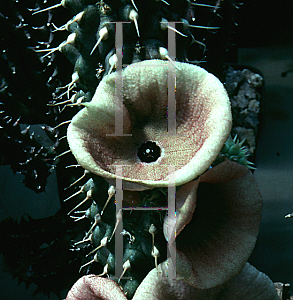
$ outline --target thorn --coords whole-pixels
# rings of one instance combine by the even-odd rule
[[[116,223],[114,229],[110,238],[109,241],[110,242],[115,232],[120,221],[122,221],[122,210],[120,209],[118,213],[116,215]]]
[[[75,218],[74,222],[77,222],[81,220],[86,218],[86,215],[83,216],[78,218]],[[75,217],[73,216],[69,216],[73,218]]]
[[[188,37],[188,36],[182,33],[173,27],[169,26],[168,24],[168,20],[164,18],[162,18],[161,23],[161,28],[162,30],[166,30],[168,27],[171,31],[172,30],[180,35],[184,37]]]
[[[62,47],[68,44],[74,44],[76,35],[76,33],[73,33],[69,35],[66,41],[63,41],[59,46],[54,48],[48,49],[35,50],[35,52],[48,52],[48,53],[41,57],[44,58],[48,56],[54,52],[59,50],[60,51]]]
[[[92,54],[98,46],[100,42],[104,39],[105,41],[108,38],[109,34],[108,30],[106,26],[105,26],[101,28],[98,33],[99,37],[98,41],[97,42],[94,46],[90,53],[91,56]]]
[[[66,214],[69,215],[73,212],[73,211],[79,207],[92,197],[92,190],[89,190],[87,193],[86,198],[77,205]]]
[[[82,211],[75,211],[75,214],[82,213],[86,213],[88,211],[86,210]]]
[[[65,167],[66,169],[69,168],[73,167],[78,168],[76,167],[81,167],[81,165],[69,165]]]
[[[84,193],[87,187],[87,183],[83,185],[80,189],[80,190],[75,193],[64,200],[62,201],[65,202],[79,194],[83,193],[83,191]]]
[[[60,115],[65,109],[66,109],[67,105],[64,105],[62,108],[58,107],[58,111]],[[65,93],[61,96],[63,97],[63,96]]]
[[[96,226],[97,224],[102,222],[101,217],[101,216],[98,212],[94,217],[94,222],[90,229],[87,233],[85,237],[86,238],[90,235]]]
[[[2,119],[8,119],[6,122],[8,125],[12,121],[13,118],[8,116]],[[9,118],[9,119],[8,118]]]
[[[82,96],[78,98],[74,104],[74,99],[72,96],[71,100],[72,104],[68,104],[67,106],[74,107],[72,106],[77,106],[86,105],[81,102],[85,99],[85,96]],[[75,98],[75,95],[74,96]]]
[[[71,152],[71,150],[68,150],[56,156],[54,159],[55,160],[61,157],[62,156],[67,154]]]
[[[69,121],[65,121],[59,124],[53,128],[52,129],[53,131],[59,127],[63,125],[71,123],[71,120],[67,120]]]
[[[76,83],[78,82],[79,78],[78,72],[74,72],[72,75],[72,81],[65,87],[68,87],[67,91],[63,93],[59,96],[58,95],[57,99],[61,99],[66,93],[69,100],[69,92],[74,88]]]
[[[193,28],[201,29],[214,30],[220,29],[220,27],[210,27],[206,26],[192,25],[189,24],[188,27]]]
[[[115,195],[115,188],[114,186],[110,186],[108,190],[108,198],[101,212],[101,214],[102,216],[105,209],[113,195]]]
[[[179,67],[175,65],[177,64],[170,58],[168,54],[168,50],[166,48],[160,47],[159,46],[159,51],[161,58],[162,59],[166,60],[166,59],[170,61],[174,66],[174,67],[179,69]]]
[[[12,126],[15,127],[18,125],[21,118],[20,116],[13,124]]]
[[[97,275],[92,275],[89,277],[98,277],[102,276],[107,275],[108,279],[109,278],[108,271],[108,265],[107,263],[104,267],[103,272],[101,274]]]
[[[112,71],[115,66],[116,68],[116,64],[118,61],[118,56],[115,54],[113,55],[109,58],[109,65],[111,66],[109,71],[108,74],[109,75]]]
[[[83,11],[79,13],[76,16],[70,20],[64,25],[60,27],[56,27],[53,23],[51,23],[55,29],[52,33],[58,31],[68,30],[69,25],[70,25],[75,22],[79,22],[81,19],[84,13],[84,11]]]
[[[42,130],[44,130],[50,133],[53,133],[53,128],[49,126],[41,126]]]
[[[158,251],[157,247],[154,246],[153,250],[152,250],[151,254],[155,259],[155,265],[157,270],[158,270],[157,259],[160,255],[159,251]]]
[[[79,190],[79,191],[73,194],[69,197],[62,201],[65,202],[69,200],[79,194],[82,193],[82,189]]]
[[[134,22],[138,37],[140,37],[139,29],[138,27],[138,23],[137,21],[139,17],[138,13],[133,9],[130,12],[128,18],[130,18],[128,19]]]
[[[155,228],[154,224],[151,224],[149,230],[149,232],[152,236],[152,248],[154,252],[154,241],[155,235],[157,231],[156,226]]]
[[[135,4],[134,0],[131,0],[132,4],[136,10],[137,12],[138,10]]]
[[[53,23],[50,24],[54,27],[54,30],[52,30],[52,33],[59,31],[63,31],[66,30],[66,24],[59,27],[58,27]]]
[[[84,170],[84,174],[79,178],[68,186],[69,187],[64,188],[64,190],[66,190],[70,188],[71,187],[84,178],[86,178],[84,177],[90,173],[88,170]]]
[[[86,257],[87,257],[95,252],[101,248],[106,246],[108,241],[108,237],[104,237],[101,241],[100,245],[85,256]],[[97,255],[96,253],[95,256]]]
[[[256,170],[258,168],[253,167],[248,165],[247,168],[252,170]]]
[[[246,139],[245,137],[239,144],[241,148],[244,143]]]
[[[83,268],[93,263],[94,262],[98,262],[97,254],[96,253],[93,259],[93,260],[90,261],[80,267],[79,272],[80,273],[82,269]]]
[[[58,91],[62,89],[66,88],[70,85],[68,83],[67,85],[60,87],[59,86],[56,90]]]
[[[192,5],[203,7],[215,8],[215,6],[206,4],[196,3],[190,2],[191,6]]]
[[[83,16],[84,12],[85,11],[83,11],[79,13],[74,17],[73,22],[69,21],[70,22],[71,22],[69,25],[74,22],[79,22]]]
[[[58,4],[54,5],[50,7],[44,8],[46,9],[39,10],[33,13],[32,15],[33,15],[46,11],[56,8],[63,6],[63,8],[65,4],[65,0],[63,0]]]
[[[181,22],[182,20],[184,30],[188,29],[188,27],[191,28],[204,29],[208,29],[215,30],[213,29],[218,29],[221,27],[210,27],[206,26],[190,25],[189,22],[185,19],[181,18]]]
[[[237,139],[237,134],[236,134],[233,140],[234,142],[235,144]]]
[[[67,100],[64,101],[51,104],[47,104],[47,106],[56,106],[66,104],[71,102],[71,99]]]
[[[92,234],[87,238],[85,238],[82,240],[73,244],[75,246],[76,246],[85,242],[91,242],[92,240]]]
[[[160,1],[166,4],[166,5],[170,5],[167,1],[163,0],[156,0],[158,3]]]
[[[81,217],[74,216],[69,216],[70,218],[75,219],[80,219]],[[83,218],[83,215],[82,217]]]
[[[24,135],[28,133],[31,126],[30,125],[28,126],[23,130],[20,132],[20,133]]]
[[[118,278],[118,283],[119,283],[121,279],[127,270],[131,268],[130,260],[127,260],[123,265],[123,271],[119,279]]]

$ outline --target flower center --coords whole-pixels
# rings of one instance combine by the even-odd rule
[[[150,141],[148,141],[144,143],[138,148],[138,152],[137,155],[142,162],[144,162],[148,163],[156,161],[160,156],[161,154],[161,150],[159,146],[154,142]]]

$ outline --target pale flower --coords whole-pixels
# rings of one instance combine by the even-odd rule
[[[171,135],[168,131],[168,73],[169,63],[162,60],[148,60],[129,65],[122,72],[123,92],[123,103],[120,112],[123,116],[123,136],[115,136],[115,114],[117,108],[115,102],[115,83],[116,73],[109,74],[101,81],[91,102],[84,103],[85,107],[73,119],[69,126],[67,135],[70,148],[78,162],[86,169],[109,180],[123,179],[123,189],[141,189],[168,186],[170,176],[175,179],[176,186],[187,183],[203,173],[212,163],[220,151],[230,132],[232,120],[229,98],[222,84],[216,77],[199,67],[184,63],[176,63],[175,73],[170,74],[176,77],[176,133]],[[122,177],[117,170],[117,166],[122,166]]]

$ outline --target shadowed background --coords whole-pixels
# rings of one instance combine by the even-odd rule
[[[255,0],[245,4],[241,10],[238,20],[239,26],[235,43],[239,46],[238,53],[238,63],[254,67],[260,70],[264,76],[265,82],[264,115],[257,155],[257,169],[254,174],[263,196],[264,203],[263,218],[258,241],[250,260],[255,267],[264,272],[274,281],[279,281],[293,283],[293,275],[292,271],[293,261],[293,218],[289,219],[283,218],[287,214],[293,212],[293,174],[292,159],[293,97],[293,72],[289,72],[286,76],[282,76],[283,73],[293,68],[293,43],[292,39],[293,27],[292,17],[293,5],[292,1]],[[19,220],[22,215],[27,214],[35,218],[53,216],[60,207],[55,173],[49,177],[45,193],[37,194],[27,188],[21,183],[22,175],[14,175],[9,166],[0,166],[0,221],[9,216]],[[18,299],[31,299],[36,286],[32,284],[26,292],[24,282],[18,286],[17,279],[13,279],[11,274],[0,271],[1,298],[9,300]],[[41,294],[39,294],[32,299],[49,299]],[[56,295],[51,294],[51,300],[59,299]],[[1,256],[1,270],[3,265]]]

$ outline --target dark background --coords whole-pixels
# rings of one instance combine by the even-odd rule
[[[237,49],[238,63],[258,68],[263,74],[265,79],[264,110],[264,121],[261,127],[261,134],[257,156],[257,169],[254,173],[262,193],[264,202],[263,219],[258,241],[250,260],[253,265],[270,276],[272,280],[293,283],[293,218],[289,219],[283,218],[287,214],[293,212],[293,167],[292,162],[293,132],[293,72],[289,73],[284,78],[281,74],[293,68],[293,17],[293,1],[247,0],[239,11],[237,19],[238,27],[234,39]],[[56,178],[52,174],[46,193],[36,194],[26,188],[20,183],[22,176],[13,174],[8,166],[0,166],[0,173],[1,182],[0,189],[0,220],[10,216],[16,219],[27,213],[36,218],[54,215],[59,207],[58,193],[55,182]],[[31,299],[35,288],[33,284],[26,293],[24,283],[19,286],[9,273],[0,272],[1,291],[0,299]],[[48,299],[39,294],[32,299]],[[53,294],[51,299],[57,299]]]

